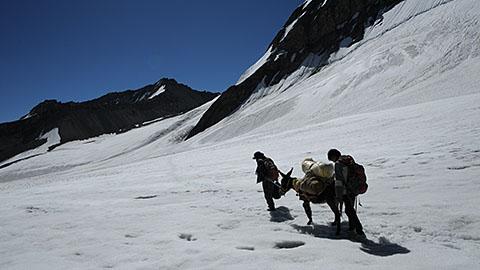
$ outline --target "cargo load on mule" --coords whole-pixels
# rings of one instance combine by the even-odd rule
[[[306,175],[302,178],[298,179],[292,183],[293,185],[293,189],[299,193],[300,195],[313,196],[317,195],[323,192],[329,184],[331,184],[334,180],[334,166],[330,163],[328,164],[320,162],[317,162],[311,158],[306,158],[302,163],[302,170]]]

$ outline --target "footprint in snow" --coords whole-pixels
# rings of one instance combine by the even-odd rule
[[[410,186],[394,186],[393,188],[394,190],[405,189],[410,189]]]
[[[395,176],[397,178],[404,178],[413,177],[416,175],[412,174],[407,174],[403,175],[399,175]]]
[[[449,167],[446,169],[451,170],[463,170],[471,167],[469,166],[457,166],[453,167]]]
[[[386,158],[379,158],[371,162],[366,164],[366,166],[371,167],[379,168],[383,168],[387,167],[384,165],[390,160]]]
[[[414,232],[418,233],[422,232],[423,228],[419,226],[414,226],[412,227],[414,231]]]
[[[37,207],[32,206],[28,206],[27,208],[26,206],[26,211],[29,213],[48,213],[48,211],[44,209]]]
[[[441,244],[444,246],[452,249],[458,250],[460,250],[462,249],[452,244],[447,244],[449,243],[445,244]]]
[[[252,246],[239,246],[235,248],[241,250],[253,251],[256,249]]]
[[[143,200],[155,198],[159,195],[149,195],[147,196],[139,196],[134,199],[141,200]]]
[[[374,214],[377,214],[375,215],[384,216],[392,216],[399,215],[402,213],[398,212],[379,212]]]
[[[219,224],[217,224],[217,227],[223,230],[232,230],[238,228],[240,224],[240,221],[238,220],[230,220]]]
[[[206,193],[214,193],[214,194],[219,192],[221,190],[215,190],[210,189],[206,190],[203,190],[199,192],[203,194]]]
[[[193,237],[193,235],[192,234],[182,233],[177,236],[181,239],[188,241],[196,241],[197,239]]]
[[[301,241],[283,241],[279,242],[276,242],[274,246],[274,248],[281,249],[291,249],[299,247],[305,245],[305,242]]]

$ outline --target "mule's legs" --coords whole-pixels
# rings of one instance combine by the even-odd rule
[[[336,226],[336,235],[339,235],[341,230],[340,213],[340,212],[334,199],[332,200],[327,200],[327,203],[334,214],[335,215],[335,219],[334,223]]]
[[[309,220],[307,224],[307,225],[311,225],[313,223],[312,216],[312,211],[310,206],[310,202],[306,200],[304,200],[303,205],[303,207],[307,216]]]

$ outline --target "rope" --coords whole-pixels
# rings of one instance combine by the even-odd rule
[[[281,196],[284,196],[286,194],[283,190],[281,185],[277,182],[273,181],[268,178],[264,178],[264,181],[267,181],[271,183],[277,187],[279,188]]]
[[[358,204],[360,207],[364,207],[363,206],[361,202],[359,197],[357,195],[355,198],[355,209],[356,213],[358,209]]]
[[[277,182],[275,182],[267,178],[264,179],[271,183],[280,188],[281,188],[281,185]]]

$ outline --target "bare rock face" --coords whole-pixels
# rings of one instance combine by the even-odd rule
[[[158,118],[176,115],[188,111],[205,103],[216,97],[215,93],[197,91],[172,79],[162,79],[156,83],[136,90],[111,93],[94,100],[78,103],[73,102],[61,103],[54,100],[47,100],[39,104],[20,120],[8,123],[0,124],[0,162],[17,154],[36,147],[45,143],[47,139],[40,139],[41,135],[57,127],[61,138],[61,143],[98,136],[102,134],[126,131],[144,123]]]
[[[269,46],[270,54],[265,63],[247,78],[237,85],[232,86],[225,91],[202,117],[196,126],[190,132],[187,139],[214,125],[237,110],[251,95],[258,85],[263,81],[266,86],[273,85],[279,82],[282,78],[298,69],[310,54],[327,56],[337,51],[342,46],[348,46],[363,39],[366,27],[370,26],[381,18],[382,14],[404,0],[312,0],[297,8],[290,17]]]

